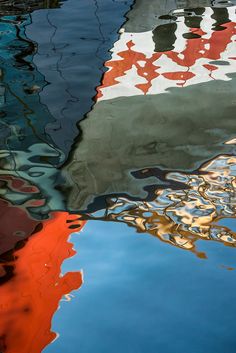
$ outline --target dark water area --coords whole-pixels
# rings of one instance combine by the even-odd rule
[[[235,113],[236,99],[236,1],[184,0],[128,0],[6,1],[0,1],[0,239],[0,353],[76,352],[175,353],[235,353],[234,320],[236,306],[234,302],[236,227],[235,215],[236,195]]]

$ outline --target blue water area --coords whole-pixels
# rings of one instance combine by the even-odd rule
[[[222,219],[218,222],[218,223],[223,226],[225,226],[235,231],[236,231],[236,219],[234,218],[224,218]]]
[[[69,302],[61,302],[60,307],[53,320],[53,330],[59,333],[59,338],[46,349],[46,353],[62,351],[71,352],[101,352],[154,353],[158,352],[173,353],[181,353],[187,351],[193,353],[235,353],[234,321],[236,306],[234,298],[236,271],[228,271],[223,265],[235,266],[235,250],[216,243],[199,242],[200,251],[207,251],[208,260],[199,259],[193,254],[163,243],[153,237],[136,233],[130,228],[122,224],[90,222],[86,226],[82,233],[73,234],[71,239],[78,253],[75,257],[65,262],[62,269],[63,273],[80,269],[84,271],[84,284]]]

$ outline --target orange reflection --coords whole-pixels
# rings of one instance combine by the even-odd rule
[[[27,242],[24,247],[14,253],[14,261],[10,261],[4,265],[9,267],[13,266],[13,277],[0,287],[0,351],[6,353],[39,353],[51,342],[55,339],[56,335],[51,329],[51,322],[53,315],[57,309],[60,300],[63,296],[80,287],[82,283],[82,272],[71,272],[64,275],[61,274],[61,266],[64,260],[71,257],[75,254],[71,243],[68,242],[68,238],[72,231],[69,227],[69,222],[76,222],[73,227],[77,224],[81,230],[85,222],[79,220],[74,216],[59,212],[51,215],[51,219],[45,222],[41,231],[31,237]]]

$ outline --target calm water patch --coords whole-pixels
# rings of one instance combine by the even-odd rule
[[[73,293],[75,297],[69,303],[61,302],[61,308],[54,317],[53,328],[61,334],[57,341],[44,352],[55,352],[59,350],[90,352],[97,350],[104,352],[154,352],[158,351],[171,352],[181,352],[187,349],[193,353],[216,352],[234,352],[235,343],[233,327],[235,307],[234,302],[234,291],[235,271],[229,271],[221,266],[222,260],[227,261],[227,266],[235,266],[235,260],[234,249],[221,246],[217,244],[201,242],[199,246],[202,251],[206,251],[209,256],[207,261],[198,259],[187,252],[183,252],[159,242],[157,239],[134,233],[132,229],[121,224],[117,225],[110,223],[101,223],[97,222],[89,222],[82,233],[72,235],[72,240],[78,252],[78,256],[65,262],[63,266],[63,272],[71,271],[76,268],[83,269],[84,283],[78,293]]]

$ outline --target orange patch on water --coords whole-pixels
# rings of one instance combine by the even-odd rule
[[[31,237],[22,249],[15,252],[15,260],[6,265],[14,266],[14,276],[7,282],[0,286],[0,353],[39,353],[50,343],[56,338],[56,334],[51,331],[51,323],[53,315],[58,308],[59,302],[63,296],[80,287],[82,283],[82,272],[71,272],[61,275],[61,266],[64,260],[71,257],[75,254],[72,244],[68,242],[68,238],[72,231],[68,226],[72,223],[67,223],[68,220],[73,220],[77,216],[71,216],[64,212],[52,214],[51,220],[44,221],[43,229]],[[77,220],[76,222],[81,230],[86,222]]]

